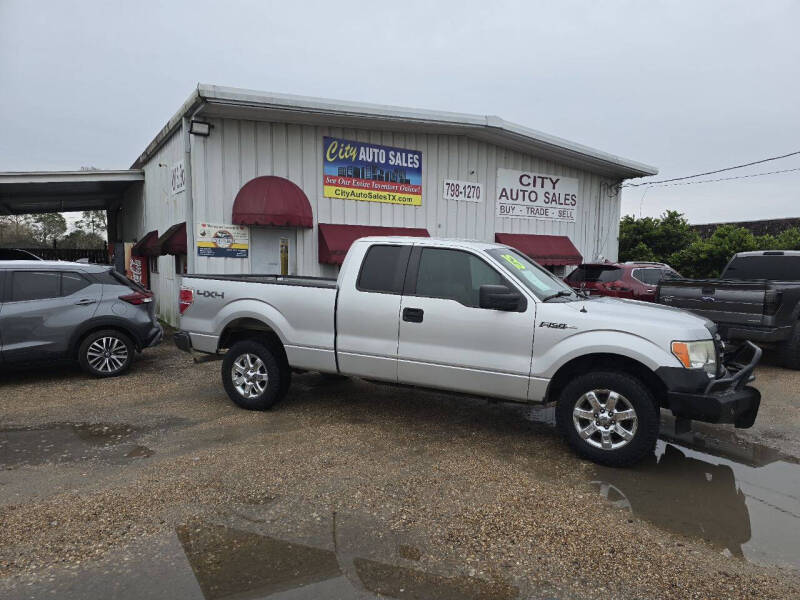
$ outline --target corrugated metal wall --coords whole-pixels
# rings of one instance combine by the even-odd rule
[[[616,259],[620,203],[618,191],[613,187],[617,181],[489,144],[458,136],[397,133],[381,131],[307,126],[225,119],[210,119],[214,126],[210,137],[192,137],[192,162],[195,221],[230,223],[234,198],[243,184],[259,175],[275,175],[289,178],[303,189],[311,202],[315,223],[337,223],[428,228],[432,236],[466,238],[493,241],[495,232],[568,235],[587,260],[601,255],[612,260]],[[418,207],[324,198],[322,187],[322,146],[325,135],[423,151],[423,204]],[[529,219],[499,218],[495,216],[495,182],[497,168],[510,168],[577,178],[581,181],[579,208],[575,224]],[[297,249],[298,272],[305,275],[334,275],[334,267],[319,264],[317,227],[299,231]],[[447,178],[484,183],[485,198],[482,203],[442,200],[442,181]],[[248,273],[250,266],[248,260],[197,257],[196,272]]]
[[[126,241],[138,240],[149,231],[157,229],[160,235],[173,225],[187,220],[186,213],[185,192],[171,194],[171,167],[184,156],[181,135],[179,131],[170,137],[167,141],[144,166],[145,178],[144,185],[131,189],[129,193],[135,196],[131,198],[125,197],[121,211],[122,239]],[[159,318],[173,325],[178,324],[178,290],[180,286],[180,276],[175,273],[175,258],[169,255],[158,257],[158,274],[150,273],[149,287],[155,293]]]
[[[284,176],[299,185],[306,193],[313,209],[315,228],[298,230],[296,254],[298,272],[304,275],[336,276],[335,267],[318,263],[317,223],[336,223],[427,228],[432,236],[454,237],[493,241],[495,232],[568,235],[587,261],[600,255],[615,261],[621,201],[614,180],[462,136],[413,134],[368,130],[307,126],[228,119],[210,119],[214,127],[209,137],[191,136],[194,222],[230,223],[234,198],[243,184],[258,175]],[[422,151],[423,155],[423,203],[418,207],[324,198],[322,187],[322,148],[325,135]],[[511,168],[580,179],[580,198],[576,223],[495,217],[495,184],[497,168]],[[185,193],[171,194],[171,166],[184,156],[180,132],[174,134],[145,166],[145,184],[129,193],[140,198],[126,198],[121,216],[123,239],[131,241],[156,228],[161,234],[172,225],[186,220],[189,227],[194,226],[185,214]],[[157,296],[157,309],[161,319],[177,325],[177,295],[180,282],[172,256],[159,257],[159,273],[151,275],[150,285]],[[483,182],[485,197],[481,203],[442,200],[443,179]],[[250,259],[194,257],[197,273],[248,273],[251,267]]]

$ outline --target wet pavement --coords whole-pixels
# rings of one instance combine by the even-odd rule
[[[390,598],[579,598],[792,597],[800,594],[800,469],[796,453],[766,443],[768,428],[760,438],[730,427],[676,434],[666,415],[655,455],[632,469],[604,468],[576,458],[552,426],[554,410],[391,388],[354,380],[331,381],[314,374],[296,375],[290,397],[273,410],[260,414],[234,408],[218,385],[219,363],[191,364],[184,356],[159,348],[155,359],[144,358],[128,378],[97,381],[69,371],[38,380],[24,375],[4,383],[0,404],[0,597],[5,598]],[[781,407],[798,405],[791,397]]]
[[[20,581],[3,594],[9,600],[47,598],[103,599],[111,597],[119,600],[156,598],[220,600],[225,599],[379,599],[503,600],[517,598],[558,598],[551,590],[521,590],[501,578],[487,579],[458,573],[458,561],[438,561],[432,568],[424,550],[424,534],[394,533],[388,524],[368,515],[330,512],[317,512],[318,508],[295,501],[283,501],[270,505],[218,512],[215,521],[193,520],[178,526],[169,534],[148,540],[147,546],[112,556],[96,565],[54,573],[46,582]],[[287,520],[285,514],[312,515],[310,520]]]
[[[0,428],[0,469],[10,469],[48,463],[63,463],[84,461],[95,459],[117,462],[127,459],[145,458],[153,455],[153,450],[133,442],[142,434],[140,430],[126,424],[83,423],[53,423],[42,426],[17,428]]]
[[[695,432],[674,434],[674,420],[666,416],[662,420],[662,433],[654,455],[633,468],[617,469],[593,465],[586,477],[588,484],[614,506],[646,520],[664,530],[704,541],[734,556],[742,557],[756,564],[777,565],[800,569],[800,460],[774,449],[741,439],[729,430],[719,430],[715,438]],[[537,423],[555,424],[554,407],[518,408],[525,418]]]

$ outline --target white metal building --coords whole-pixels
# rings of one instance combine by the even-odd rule
[[[177,299],[181,272],[214,273],[279,272],[315,276],[334,276],[350,242],[364,235],[393,233],[466,238],[509,243],[558,272],[582,259],[617,258],[620,207],[619,185],[624,179],[657,174],[657,169],[510,123],[499,118],[347,102],[199,85],[130,168],[145,180],[129,185],[117,202],[109,206],[109,241],[134,242],[133,256],[148,256],[148,284],[157,294],[159,315],[167,322],[177,323]]]

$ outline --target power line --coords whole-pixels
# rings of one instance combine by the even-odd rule
[[[669,183],[661,182],[650,184],[654,186],[661,185],[665,187],[674,186],[678,186],[698,184],[741,179],[793,172],[800,171],[800,167],[788,169],[768,172],[721,178],[695,181],[688,181],[676,183]]]
[[[657,181],[650,182],[628,183],[622,184],[622,187],[636,187],[660,184],[689,179],[728,171],[781,159],[797,155],[800,155],[800,151],[796,151],[787,154],[763,159],[751,162],[706,172],[693,175],[680,177]]]

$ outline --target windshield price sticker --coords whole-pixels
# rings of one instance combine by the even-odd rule
[[[517,259],[513,255],[505,254],[501,256],[504,259],[518,270],[525,270],[526,267]]]
[[[448,200],[456,200],[476,202],[481,202],[484,196],[483,185],[480,183],[447,179],[443,181],[443,199]]]

